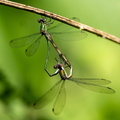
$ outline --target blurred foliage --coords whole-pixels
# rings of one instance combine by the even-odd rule
[[[117,44],[108,40],[101,38],[90,33],[87,33],[88,35],[86,39],[78,41],[55,41],[60,49],[65,54],[72,64],[74,69],[74,77],[97,77],[109,79],[112,83],[108,85],[117,91],[114,95],[109,95],[101,94],[85,90],[74,84],[66,81],[67,99],[65,107],[63,111],[60,115],[56,117],[51,111],[54,101],[44,108],[40,110],[34,110],[32,106],[35,101],[50,88],[55,83],[60,79],[59,76],[56,76],[51,78],[45,73],[44,69],[44,64],[47,51],[47,46],[45,40],[41,40],[40,47],[36,54],[31,57],[26,57],[24,51],[26,47],[22,48],[11,48],[9,45],[9,41],[16,38],[28,35],[35,33],[39,31],[39,25],[36,20],[41,17],[40,16],[29,12],[17,9],[2,5],[0,5],[0,71],[0,120],[62,120],[60,119],[69,120],[80,120],[78,119],[87,120],[116,120],[120,119],[120,92],[119,85],[120,77],[119,73],[120,69],[120,46]],[[112,1],[108,0],[94,1],[96,0],[59,0],[61,1],[53,0],[36,0],[32,1],[24,0],[25,1],[17,0],[13,0],[13,1],[40,8],[70,18],[74,16],[80,18],[81,22],[88,25],[120,37],[120,21],[120,13],[119,15],[120,7],[120,1],[116,0]],[[58,57],[56,53],[53,48],[50,54],[50,58],[48,67],[49,71],[54,72],[52,67],[55,63],[54,58]]]

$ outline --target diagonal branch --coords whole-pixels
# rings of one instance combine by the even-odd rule
[[[0,0],[0,4],[1,4],[12,7],[19,9],[20,9],[34,13],[45,16],[50,17],[54,19],[70,25],[77,28],[82,29],[84,30],[92,33],[102,37],[105,38],[106,38],[114,42],[119,43],[120,43],[120,38],[117,37],[102,31],[89,26],[75,21],[71,20],[67,18],[53,13],[40,9],[30,6],[14,2],[6,0]]]

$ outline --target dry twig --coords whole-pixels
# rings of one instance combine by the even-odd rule
[[[106,38],[117,43],[120,43],[120,38],[117,37],[102,31],[89,26],[75,21],[69,19],[64,17],[50,12],[40,9],[30,6],[14,2],[6,0],[0,0],[0,4],[1,4],[12,7],[19,9],[20,9],[31,12],[41,15],[53,18],[54,19],[65,23],[80,29],[83,29],[87,31],[102,37],[105,38]]]

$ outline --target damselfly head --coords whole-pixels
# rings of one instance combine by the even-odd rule
[[[37,20],[39,24],[40,23],[45,23],[46,19],[47,18],[42,18]]]
[[[60,69],[64,66],[63,65],[59,63],[55,65],[54,64],[54,69],[58,69],[56,68]]]

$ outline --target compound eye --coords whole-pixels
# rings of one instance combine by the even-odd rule
[[[39,24],[41,20],[41,19],[36,20],[38,21]]]
[[[54,68],[55,70],[57,67],[57,65],[55,65]]]

